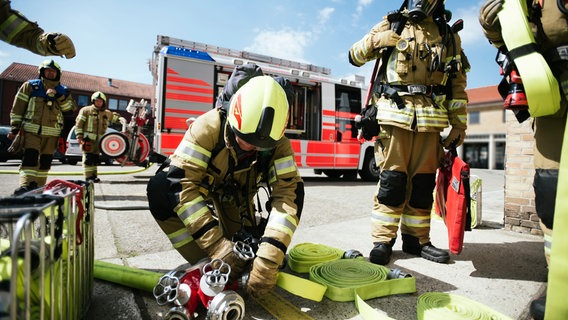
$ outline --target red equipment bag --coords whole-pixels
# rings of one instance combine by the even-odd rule
[[[471,203],[470,186],[470,168],[468,164],[458,157],[455,149],[447,151],[438,170],[435,193],[435,210],[436,214],[443,218],[448,230],[449,249],[452,254],[460,254],[463,247],[464,231],[471,231],[471,214],[470,207]]]

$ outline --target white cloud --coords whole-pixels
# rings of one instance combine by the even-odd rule
[[[307,31],[296,31],[289,29],[283,29],[281,30],[267,30],[259,32],[255,37],[252,45],[244,48],[244,50],[300,62],[306,62],[304,56],[304,48],[310,43],[313,36],[311,32]]]
[[[480,8],[482,3],[478,3],[478,4],[471,6],[468,8],[462,8],[455,11],[457,12],[453,12],[453,17],[451,23],[455,22],[458,19],[463,19],[464,23],[464,28],[459,33],[463,46],[472,45],[486,40],[478,20]]]
[[[331,16],[335,10],[335,8],[327,7],[319,11],[318,16],[318,20],[320,25],[326,24],[329,20],[330,20]]]
[[[362,14],[363,10],[371,4],[372,4],[373,0],[358,0],[357,3],[356,10],[355,8],[355,13],[352,15],[353,19],[353,25],[356,25],[359,19]]]

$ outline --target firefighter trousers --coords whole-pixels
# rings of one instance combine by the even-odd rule
[[[55,150],[57,146],[58,140],[58,136],[48,136],[27,132],[25,132],[24,139],[24,152],[19,171],[20,176],[19,183],[21,187],[26,187],[31,185],[35,182],[38,187],[45,185]]]
[[[392,126],[382,126],[376,145],[376,158],[380,159],[379,164],[381,171],[372,211],[372,242],[388,242],[397,237],[398,228],[400,223],[401,232],[418,238],[421,245],[430,241],[430,219],[436,171],[439,166],[443,153],[438,132],[415,132]]]
[[[562,146],[567,117],[565,112],[564,117],[543,117],[535,118],[534,123],[534,136],[535,140],[534,149],[534,157],[535,175],[533,184],[535,192],[535,205],[537,213],[540,219],[540,225],[544,235],[544,253],[548,264],[550,260],[550,253],[552,245],[552,229],[556,199],[558,180],[558,173]]]

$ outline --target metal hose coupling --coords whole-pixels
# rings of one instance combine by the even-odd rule
[[[180,306],[175,306],[170,309],[166,314],[164,319],[169,320],[193,320],[194,318],[187,308]]]
[[[359,251],[354,249],[350,249],[350,250],[345,251],[343,255],[343,259],[355,259],[361,257],[363,257],[363,254]]]
[[[207,320],[243,320],[245,313],[245,304],[243,299],[240,295],[235,292],[231,290],[227,290],[220,293],[215,296],[209,305],[208,310],[206,317]]]
[[[390,269],[390,270],[387,277],[389,279],[408,278],[413,276],[411,275],[406,273],[399,269]]]

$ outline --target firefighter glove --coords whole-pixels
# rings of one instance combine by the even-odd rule
[[[391,30],[387,30],[387,31],[380,32],[373,35],[371,41],[372,39],[372,44],[374,48],[379,48],[394,47],[400,39],[400,35],[399,35],[395,32]]]
[[[502,8],[504,0],[487,0],[484,5],[480,9],[479,22],[488,40],[495,45],[499,47],[502,42],[501,29],[498,14]]]
[[[253,262],[253,267],[250,273],[248,282],[247,283],[247,293],[255,297],[258,297],[268,292],[275,287],[277,280],[278,269],[278,265],[272,261],[261,257],[256,257]]]
[[[456,148],[463,144],[464,141],[466,136],[465,130],[460,128],[452,127],[451,131],[450,132],[443,142],[443,146],[447,149],[451,147]]]
[[[210,246],[204,249],[208,254],[211,259],[220,259],[231,266],[231,273],[230,277],[234,279],[242,273],[244,268],[246,264],[246,261],[238,257],[233,250],[234,244],[233,242],[223,237],[217,241]]]
[[[67,35],[59,33],[43,33],[39,38],[40,45],[44,48],[45,52],[53,55],[64,56],[68,59],[74,58],[76,54],[74,45],[71,39]]]

